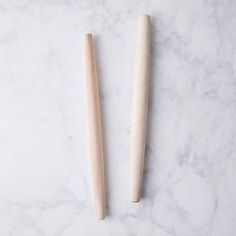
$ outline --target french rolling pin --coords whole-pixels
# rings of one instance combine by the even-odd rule
[[[135,76],[133,96],[133,109],[131,131],[131,159],[130,182],[130,192],[129,197],[130,201],[134,202],[138,202],[140,200],[141,196],[142,181],[144,165],[146,138],[147,115],[148,107],[148,101],[149,79],[150,55],[150,16],[144,15],[139,17],[138,39],[136,55]]]
[[[102,131],[101,116],[99,96],[99,92],[97,76],[97,72],[95,56],[92,34],[87,33],[85,36],[85,71],[86,81],[87,103],[88,123],[89,139],[90,147],[91,165],[92,177],[94,196],[94,201],[97,219],[105,219],[105,198],[104,169],[103,152]]]

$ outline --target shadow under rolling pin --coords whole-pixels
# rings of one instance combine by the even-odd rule
[[[90,146],[91,166],[93,187],[94,195],[94,199],[96,214],[97,219],[105,219],[105,195],[104,170],[103,149],[102,134],[101,113],[100,108],[99,93],[95,55],[93,43],[92,34],[85,34],[85,67],[86,83],[87,101],[88,121],[88,125]]]
[[[149,72],[150,62],[150,17],[146,15],[140,17],[139,21],[138,38],[137,51],[136,57],[135,78],[133,96],[133,107],[131,135],[131,158],[130,189],[130,193],[129,197],[130,201],[134,202],[138,202],[141,196],[142,182],[144,162],[146,139],[147,116],[148,108]]]

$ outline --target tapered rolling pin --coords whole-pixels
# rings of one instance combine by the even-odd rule
[[[129,198],[131,202],[136,202],[140,201],[141,193],[143,172],[145,151],[146,137],[147,116],[148,106],[149,75],[150,53],[150,17],[146,15],[140,17],[139,22],[138,37],[137,52],[136,56],[135,80],[133,96],[133,111],[131,135],[131,163],[130,186],[130,194]]]
[[[88,120],[89,136],[90,144],[91,166],[93,183],[94,199],[96,214],[96,219],[105,219],[105,197],[104,174],[103,147],[102,136],[101,114],[100,107],[99,94],[96,65],[94,48],[93,43],[92,34],[85,34],[85,70],[86,80],[87,100]]]

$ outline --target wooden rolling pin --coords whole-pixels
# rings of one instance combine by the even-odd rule
[[[148,103],[149,77],[150,51],[150,17],[146,15],[140,16],[139,23],[138,37],[136,65],[134,90],[133,95],[133,115],[132,119],[131,142],[131,164],[130,187],[130,194],[129,199],[133,202],[137,202],[140,200],[141,194],[143,171],[144,165],[145,148],[146,140],[146,134]]]
[[[94,197],[95,206],[97,219],[105,219],[105,195],[104,172],[103,149],[102,135],[101,114],[100,107],[99,94],[96,65],[94,48],[93,43],[92,34],[85,34],[85,68],[86,80],[87,100],[88,120],[89,136],[90,144],[91,166],[93,183]]]

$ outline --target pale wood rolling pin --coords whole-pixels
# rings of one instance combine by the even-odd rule
[[[133,111],[131,137],[131,164],[130,187],[130,194],[129,198],[131,202],[136,202],[140,201],[141,193],[143,172],[145,151],[146,137],[147,116],[148,106],[149,75],[150,53],[150,17],[146,15],[140,16],[139,23],[138,37],[136,65],[134,90],[133,95]]]
[[[90,146],[91,164],[93,184],[94,195],[94,199],[97,219],[105,219],[105,195],[104,172],[103,149],[102,135],[101,114],[100,107],[99,94],[96,65],[94,48],[93,43],[92,34],[85,34],[85,67],[86,81],[87,99],[88,121],[89,134]]]

